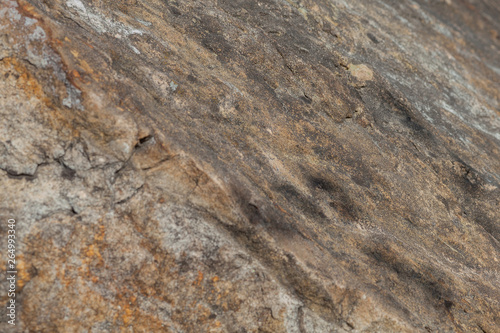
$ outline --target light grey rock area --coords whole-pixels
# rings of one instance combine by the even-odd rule
[[[288,0],[120,0],[0,0],[0,248],[2,276],[8,276],[8,235],[15,229],[15,325],[9,324],[9,280],[0,278],[0,332],[106,332],[239,333],[500,332],[500,4],[495,0],[398,1]]]

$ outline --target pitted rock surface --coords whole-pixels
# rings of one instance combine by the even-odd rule
[[[0,308],[2,332],[459,332],[500,333],[500,4],[494,0],[399,1],[287,0],[242,1],[238,0],[63,0],[0,0],[0,236],[2,240],[2,271],[6,270],[7,219],[16,219],[17,325],[8,325],[6,305]],[[8,304],[7,292],[1,292],[1,304]],[[8,282],[2,278],[1,290],[8,291]]]

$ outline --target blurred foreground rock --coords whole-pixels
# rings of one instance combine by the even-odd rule
[[[500,7],[495,0],[398,1],[288,0],[177,0],[50,0],[0,0],[0,227],[2,263],[6,263],[7,218],[17,220],[17,326],[6,324],[7,280],[1,279],[1,332],[459,332],[500,333]]]

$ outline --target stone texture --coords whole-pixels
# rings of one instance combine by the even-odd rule
[[[6,219],[17,219],[18,321],[15,328],[5,323],[6,307],[1,308],[1,332],[499,332],[500,322],[500,36],[500,8],[495,0],[402,1],[284,0],[243,1],[83,0],[0,0],[0,236],[6,240]],[[0,293],[1,304],[7,302],[6,293]],[[7,281],[2,279],[1,288],[7,290]]]

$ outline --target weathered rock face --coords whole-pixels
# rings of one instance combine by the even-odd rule
[[[497,0],[404,1],[282,0],[245,1],[135,0],[111,1],[75,0],[0,0],[0,211],[2,244],[6,244],[8,218],[17,219],[17,326],[6,324],[6,306],[0,309],[3,332],[500,332],[500,311],[500,24]],[[3,278],[0,300],[7,303],[7,282]]]

